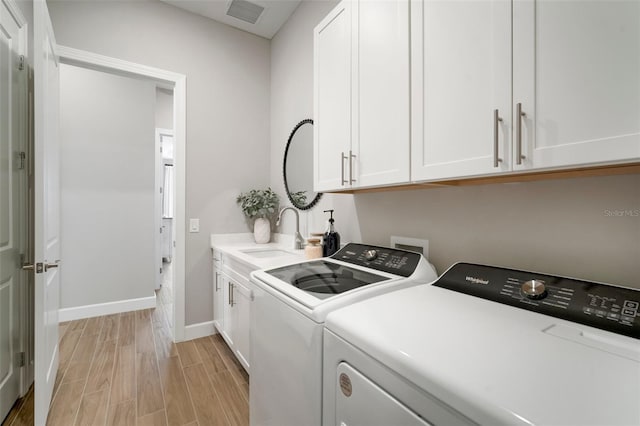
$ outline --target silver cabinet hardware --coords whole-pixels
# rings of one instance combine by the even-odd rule
[[[497,167],[502,160],[499,156],[499,122],[503,121],[499,116],[499,110],[495,108],[494,113],[494,148],[493,167]]]
[[[26,263],[22,265],[21,269],[24,270],[34,270],[35,265],[31,263],[31,264]]]
[[[232,308],[235,304],[234,297],[234,285],[230,280],[229,285],[229,303]]]
[[[518,165],[522,164],[522,159],[526,158],[522,153],[522,117],[525,117],[526,115],[522,110],[522,104],[517,102],[516,107],[516,164]]]

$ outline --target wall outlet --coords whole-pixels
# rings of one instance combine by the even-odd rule
[[[198,233],[199,231],[199,219],[197,218],[190,218],[189,223],[189,232],[192,233]]]

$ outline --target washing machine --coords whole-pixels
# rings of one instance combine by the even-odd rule
[[[326,319],[324,335],[323,402],[323,424],[340,426],[499,425],[640,425],[640,291],[599,283],[484,265],[457,263],[432,284],[415,286],[369,299],[330,313]]]
[[[322,421],[322,357],[324,321],[328,313],[364,299],[411,286],[431,282],[437,278],[435,270],[421,254],[403,250],[350,243],[330,257],[298,263],[277,268],[252,272],[251,280],[254,285],[251,311],[250,344],[251,371],[250,384],[250,423],[254,426],[309,426],[320,425]]]

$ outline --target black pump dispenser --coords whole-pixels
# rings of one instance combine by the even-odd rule
[[[327,229],[324,235],[323,242],[323,255],[324,257],[333,255],[335,253],[340,249],[340,237],[339,233],[335,231],[334,227],[334,223],[333,214],[334,210],[326,210],[323,212],[330,212],[330,218],[328,221]]]

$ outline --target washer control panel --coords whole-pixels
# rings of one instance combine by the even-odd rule
[[[417,253],[396,249],[354,243],[350,243],[330,257],[353,264],[378,270],[405,277],[412,275],[419,263],[421,255]]]
[[[509,305],[640,339],[640,290],[625,288],[604,284],[517,270],[465,263],[458,263],[453,266],[432,285]]]

